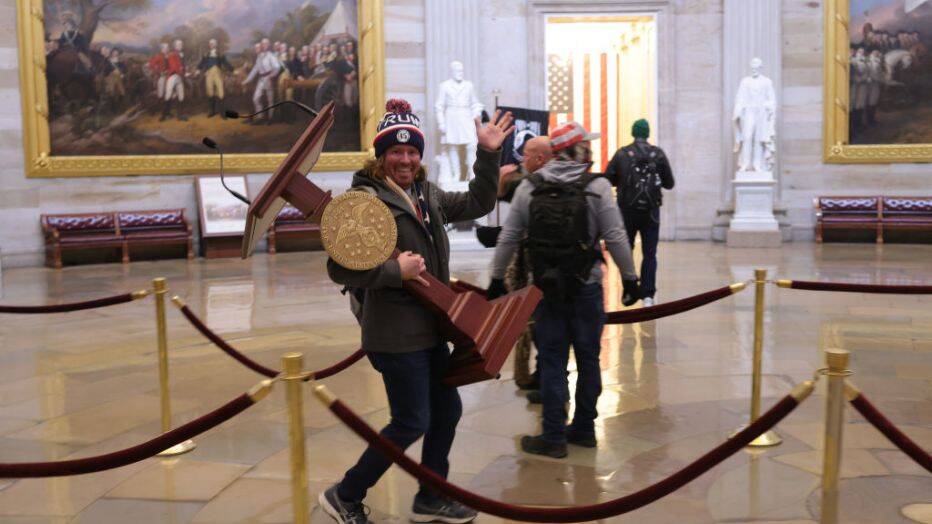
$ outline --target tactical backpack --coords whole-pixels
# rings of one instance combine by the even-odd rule
[[[633,148],[625,148],[624,153],[630,157],[631,163],[631,172],[626,174],[626,178],[620,188],[619,203],[622,210],[649,211],[661,206],[662,200],[661,179],[657,162],[658,149],[651,146],[644,150],[637,150]]]
[[[529,208],[529,223],[526,245],[534,284],[542,290],[546,298],[565,302],[574,297],[583,283],[587,280],[594,264],[601,256],[589,236],[587,196],[598,196],[585,190],[591,181],[599,175],[583,174],[577,182],[568,183],[546,180],[539,173],[527,177],[534,187]]]

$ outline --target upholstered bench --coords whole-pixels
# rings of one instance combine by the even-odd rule
[[[126,211],[116,213],[117,225],[123,237],[122,246],[122,259],[124,263],[130,262],[130,248],[136,246],[171,245],[182,245],[186,247],[186,255],[188,259],[194,259],[192,226],[185,220],[184,209],[170,209],[168,210]]]
[[[884,196],[882,200],[882,214],[881,223],[884,230],[906,229],[911,230],[927,230],[932,231],[932,197]]]
[[[269,230],[268,237],[268,250],[271,255],[277,253],[277,241],[281,239],[309,239],[313,241],[315,248],[320,249],[320,229],[318,224],[306,221],[299,210],[290,205],[286,205],[281,210],[272,226]]]
[[[820,243],[823,241],[823,233],[825,229],[847,229],[852,230],[865,229],[874,231],[877,244],[883,242],[881,219],[881,197],[857,197],[833,196],[831,197],[819,197],[813,202],[816,209],[816,241]]]
[[[67,250],[90,249],[122,249],[123,239],[113,213],[84,213],[80,214],[42,214],[40,220],[45,239],[46,266],[57,268],[62,268],[62,251]]]

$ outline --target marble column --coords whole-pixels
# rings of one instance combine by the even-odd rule
[[[738,87],[742,78],[749,74],[749,61],[756,56],[763,61],[763,74],[772,80],[777,99],[777,155],[773,169],[774,179],[770,181],[756,180],[755,198],[758,205],[765,196],[759,191],[765,187],[771,190],[775,201],[779,199],[780,145],[779,141],[781,137],[782,66],[781,15],[780,0],[723,0],[723,40],[722,57],[723,85],[722,135],[723,163],[719,215],[713,234],[717,240],[725,240],[729,224],[736,207],[735,202],[736,156],[733,152],[734,143],[733,106]]]
[[[427,164],[433,179],[438,171],[435,158],[439,151],[440,136],[433,107],[441,83],[450,77],[450,61],[457,60],[463,63],[465,76],[478,90],[480,71],[479,54],[480,0],[425,0],[426,84],[426,125],[427,147],[423,161]],[[482,98],[484,93],[477,93],[483,103],[488,102]]]

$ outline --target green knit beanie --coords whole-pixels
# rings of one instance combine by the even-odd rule
[[[644,119],[640,119],[635,121],[632,127],[632,136],[636,138],[640,138],[645,139],[649,138],[650,134],[650,130],[649,123]]]

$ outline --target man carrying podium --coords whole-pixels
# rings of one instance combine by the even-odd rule
[[[512,130],[512,114],[496,115],[486,127],[476,121],[479,148],[472,178],[467,192],[445,192],[427,180],[421,160],[425,141],[419,120],[406,101],[390,99],[374,140],[376,158],[353,176],[352,189],[371,193],[390,208],[396,224],[399,255],[368,271],[353,271],[328,259],[328,273],[335,283],[362,290],[361,324],[362,346],[374,368],[382,374],[391,411],[391,421],[380,433],[404,450],[423,435],[422,464],[445,478],[449,470],[448,457],[463,408],[457,390],[440,382],[451,361],[451,354],[435,315],[402,287],[404,281],[417,279],[427,285],[419,274],[425,270],[441,282],[449,282],[449,244],[443,224],[476,219],[488,214],[495,207],[502,142]],[[341,523],[369,523],[362,500],[391,464],[381,453],[369,447],[339,483],[320,494],[319,501],[325,512]],[[413,502],[412,521],[462,523],[473,521],[476,511],[441,497],[422,486]]]

